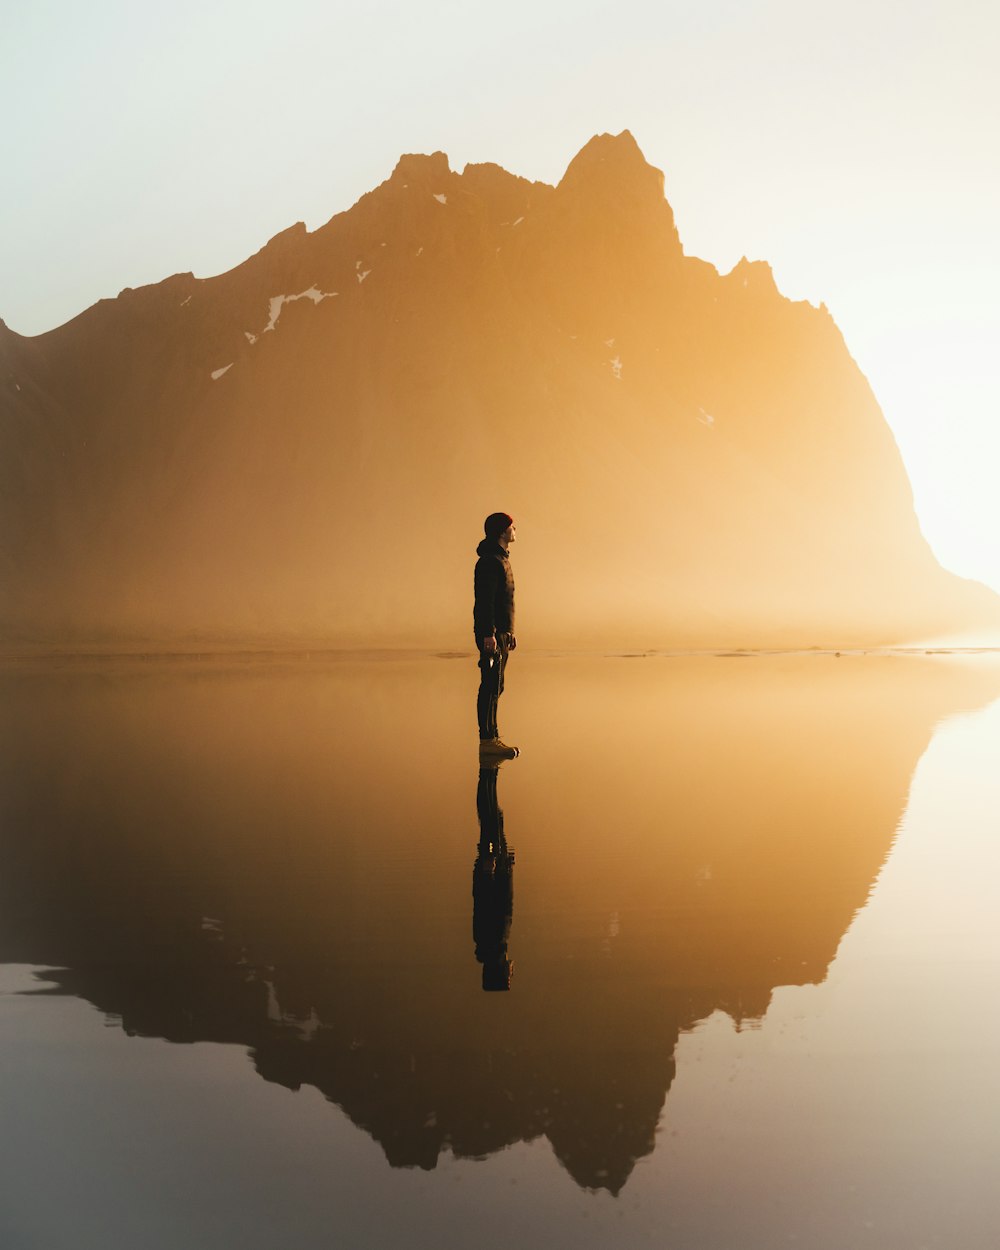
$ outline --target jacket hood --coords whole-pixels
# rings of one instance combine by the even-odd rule
[[[494,556],[506,560],[508,553],[496,539],[484,538],[479,544],[476,550],[477,555],[481,556]]]

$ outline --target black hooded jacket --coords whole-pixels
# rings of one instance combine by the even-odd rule
[[[514,582],[507,553],[496,539],[485,538],[477,548],[478,559],[474,574],[474,629],[477,646],[481,646],[484,638],[495,633],[498,638],[505,634],[513,634],[515,625]]]

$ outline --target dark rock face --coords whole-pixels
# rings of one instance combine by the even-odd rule
[[[742,261],[728,276],[683,253],[662,181],[628,133],[591,139],[554,189],[483,164],[452,172],[444,154],[403,156],[387,181],[312,234],[298,223],[229,273],[201,281],[186,273],[97,304],[63,327],[31,340],[0,327],[0,622],[5,640],[96,644],[193,639],[438,645],[466,637],[470,558],[484,514],[502,507],[519,519],[526,630],[534,642],[662,646],[871,644],[999,624],[1000,608],[993,593],[942,571],[919,532],[905,470],[877,404],[827,311],[781,297],[765,264]]]

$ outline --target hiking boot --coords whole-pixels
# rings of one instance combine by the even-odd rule
[[[499,737],[492,739],[480,739],[480,758],[511,759],[517,757],[519,752],[516,747],[508,746]]]

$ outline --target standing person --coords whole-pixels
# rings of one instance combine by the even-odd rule
[[[504,675],[509,653],[517,647],[514,632],[514,582],[508,557],[509,545],[516,539],[516,528],[510,514],[496,512],[487,517],[484,523],[485,536],[478,546],[474,578],[474,633],[479,654],[480,682],[477,703],[481,758],[512,758],[518,756],[517,748],[509,746],[500,739],[497,726],[498,700],[504,689]]]

